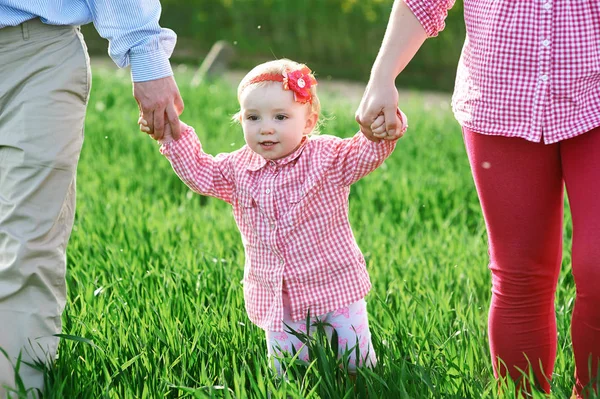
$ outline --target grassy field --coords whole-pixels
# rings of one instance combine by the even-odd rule
[[[307,366],[291,360],[289,378],[283,382],[272,374],[267,360],[264,333],[247,320],[242,299],[243,247],[228,204],[193,194],[177,178],[153,141],[136,129],[137,110],[127,75],[95,71],[78,177],[78,206],[75,226],[68,250],[68,298],[58,362],[48,373],[49,398],[150,398],[209,397],[266,398],[269,391],[272,398],[340,398],[345,397],[398,398],[497,398],[488,351],[486,323],[490,292],[485,231],[459,128],[448,110],[424,109],[418,101],[403,106],[412,126],[389,160],[379,169],[352,187],[350,220],[367,262],[374,288],[367,298],[378,365],[373,371],[361,370],[354,389],[322,344],[313,344],[316,361]],[[182,76],[178,81],[187,106],[182,119],[195,127],[209,154],[238,149],[244,143],[240,127],[228,123],[237,106],[234,90],[222,82],[191,89]],[[567,242],[556,301],[559,332],[559,342],[553,392],[555,398],[568,397],[573,383],[573,364],[569,328],[574,292],[570,268],[570,221],[567,214],[565,234]],[[349,137],[357,130],[352,117],[356,106],[341,98],[325,97],[321,99],[327,120],[322,133]]]

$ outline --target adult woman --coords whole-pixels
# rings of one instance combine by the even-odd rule
[[[523,369],[534,371],[537,387],[549,393],[556,352],[556,325],[554,309],[554,296],[561,262],[562,238],[563,184],[567,187],[573,221],[572,268],[577,290],[572,322],[572,336],[576,365],[576,394],[578,398],[588,397],[583,388],[598,376],[600,351],[600,229],[600,211],[596,204],[600,194],[600,62],[600,6],[596,0],[543,0],[531,2],[504,0],[464,0],[464,12],[467,35],[458,68],[453,104],[454,113],[462,127],[467,152],[487,227],[493,290],[489,316],[489,342],[496,376],[509,374],[519,380]],[[434,36],[443,29],[445,17],[454,0],[396,0],[381,49],[373,67],[370,80],[356,115],[364,133],[371,134],[370,126],[380,112],[384,112],[388,131],[396,128],[393,114],[399,98],[393,80],[408,63],[427,37]]]

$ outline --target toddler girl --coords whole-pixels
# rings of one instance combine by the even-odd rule
[[[404,126],[396,136],[386,136],[384,140],[370,141],[360,132],[346,139],[325,135],[311,136],[319,119],[320,105],[316,90],[317,81],[307,66],[285,59],[260,64],[245,76],[238,87],[239,113],[235,116],[242,126],[246,145],[237,151],[211,156],[205,153],[192,128],[182,124],[181,137],[174,141],[170,135],[161,140],[160,152],[169,160],[174,170],[186,185],[199,194],[217,197],[232,205],[234,217],[242,237],[246,257],[243,282],[245,305],[250,320],[266,331],[269,356],[298,352],[301,359],[308,360],[308,351],[290,330],[312,332],[316,321],[325,322],[328,337],[336,329],[340,351],[352,350],[348,368],[354,372],[356,364],[374,367],[376,359],[372,346],[364,297],[371,287],[363,256],[354,238],[348,219],[348,200],[350,185],[377,168],[392,152],[398,139],[406,129],[405,116],[398,110],[399,124]],[[141,131],[149,132],[145,119],[139,118]],[[379,118],[380,131],[385,132],[384,120]],[[280,373],[280,363],[275,358],[275,366]],[[355,359],[357,345],[361,359]],[[307,317],[311,331],[306,331]]]

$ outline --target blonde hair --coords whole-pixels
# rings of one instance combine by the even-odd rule
[[[304,65],[286,58],[261,63],[248,72],[238,85],[237,93],[238,101],[239,102],[242,93],[250,87],[261,87],[273,83],[282,84],[278,82],[264,81],[248,84],[253,78],[263,74],[281,74],[285,71],[292,70],[290,71],[301,69]],[[316,84],[310,87],[312,98],[310,105],[310,111],[320,117],[321,105],[317,93]],[[239,121],[240,112],[237,112],[233,117],[234,120]],[[313,133],[319,132],[317,131],[318,122],[313,131]]]

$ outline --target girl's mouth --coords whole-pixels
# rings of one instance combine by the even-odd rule
[[[265,147],[270,147],[276,144],[277,144],[277,142],[269,141],[265,141],[263,142],[259,142],[260,146]]]

